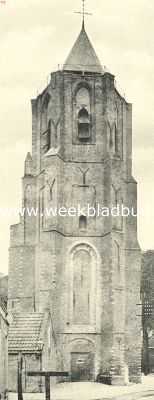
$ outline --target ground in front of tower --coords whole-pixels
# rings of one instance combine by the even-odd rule
[[[104,385],[96,383],[88,382],[63,383],[55,385],[51,387],[51,399],[56,400],[100,400],[104,400],[108,399],[117,400],[138,400],[148,398],[154,400],[154,375],[150,375],[142,378],[142,384],[130,384],[127,386],[112,386]],[[46,395],[38,393],[40,394],[35,393],[31,394],[26,393],[24,396],[24,400],[44,400]],[[17,394],[13,393],[9,393],[9,400],[17,400]]]

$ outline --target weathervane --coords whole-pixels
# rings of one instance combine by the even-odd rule
[[[85,19],[85,15],[92,15],[92,13],[89,13],[85,11],[85,1],[87,0],[82,0],[83,5],[82,6],[82,11],[80,12],[74,12],[77,14],[81,14],[82,16],[82,25],[84,29]]]

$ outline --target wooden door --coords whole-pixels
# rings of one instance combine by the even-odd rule
[[[71,353],[71,380],[74,381],[90,381],[94,380],[94,354],[90,352],[88,353],[89,352],[85,353]]]

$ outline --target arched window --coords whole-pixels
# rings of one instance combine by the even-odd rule
[[[90,113],[90,94],[88,89],[84,87],[81,87],[78,91],[76,95],[76,99],[77,107],[79,108],[86,107]]]
[[[119,152],[119,144],[118,129],[116,124],[115,122],[109,130],[109,126],[108,129],[108,134],[109,148],[113,155],[114,154],[118,154]]]
[[[32,201],[32,196],[33,192],[32,187],[29,183],[25,188],[25,202],[27,203],[31,203]]]
[[[113,207],[117,207],[118,205],[118,195],[119,189],[117,189],[113,186],[115,185],[112,185],[112,205]]]
[[[90,135],[90,117],[88,112],[84,107],[79,111],[78,116],[78,133],[79,139],[84,140],[89,139]]]
[[[51,121],[50,119],[48,123],[47,138],[47,152],[51,147]]]
[[[114,138],[115,150],[114,148],[116,154],[117,152],[118,154],[119,149],[118,136],[118,130],[116,125],[114,125]]]
[[[47,130],[47,126],[48,112],[48,108],[50,100],[51,97],[50,97],[49,93],[47,93],[44,98],[43,100],[41,112],[42,118],[42,134],[44,134]]]
[[[116,270],[116,271],[119,275],[120,273],[120,248],[119,244],[115,241],[114,242],[114,254],[115,252],[114,257],[115,261],[116,265],[115,264]]]
[[[90,139],[91,133],[91,103],[90,90],[84,86],[79,88],[75,96],[75,103],[77,122],[77,132],[78,140],[83,141],[87,141]]]
[[[123,222],[122,209],[122,205],[123,203],[121,190],[120,188],[116,189],[112,184],[112,205],[114,213],[113,220],[113,229],[118,230],[122,230],[123,228]]]
[[[81,215],[79,219],[79,229],[82,230],[86,230],[87,226],[87,220],[86,216],[82,215]]]
[[[112,131],[110,124],[108,124],[109,134],[109,150],[112,150],[113,144]]]

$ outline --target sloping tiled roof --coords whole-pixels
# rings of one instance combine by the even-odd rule
[[[63,67],[64,70],[76,71],[80,71],[84,70],[86,72],[93,72],[102,73],[103,71],[101,64],[91,43],[85,30],[84,25],[83,25],[80,33],[68,57]]]
[[[7,312],[7,299],[4,297],[0,296],[0,307],[3,311],[5,314],[6,316]]]
[[[0,276],[0,296],[6,299],[7,301],[8,293],[8,276]]]
[[[14,314],[12,323],[11,324],[9,330],[9,339],[8,343],[9,347],[9,353],[16,353],[20,352],[25,353],[34,353],[39,352],[42,350],[43,344],[40,336],[43,320],[43,314],[41,313],[17,313],[19,314]]]

